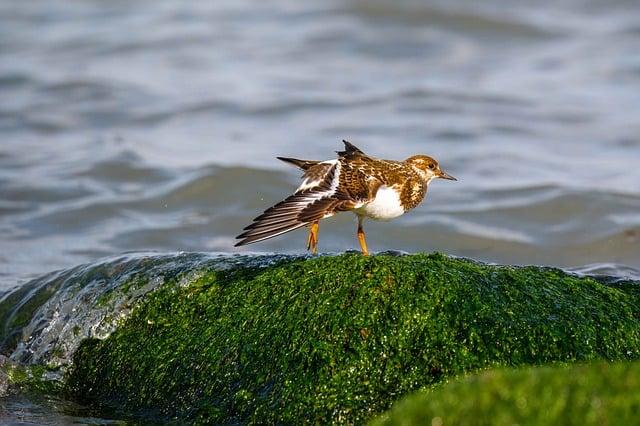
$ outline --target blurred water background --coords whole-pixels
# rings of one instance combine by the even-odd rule
[[[317,159],[330,159],[345,137],[373,156],[400,160],[418,152],[434,156],[460,182],[438,181],[432,184],[425,204],[391,223],[368,222],[366,229],[371,250],[439,251],[498,263],[543,264],[623,275],[637,275],[640,264],[640,7],[636,0],[565,0],[557,2],[451,0],[433,1],[224,1],[206,2],[94,1],[72,2],[0,0],[0,292],[42,273],[126,251],[304,251],[305,230],[241,249],[233,248],[234,237],[258,213],[286,196],[298,183],[298,172],[274,159],[278,155]],[[320,250],[337,252],[357,248],[354,216],[344,213],[321,224]]]

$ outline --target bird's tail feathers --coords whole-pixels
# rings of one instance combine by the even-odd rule
[[[346,140],[341,141],[343,142],[345,146],[345,150],[343,151],[336,151],[337,154],[342,157],[353,155],[366,155],[366,154],[354,145],[348,141]]]

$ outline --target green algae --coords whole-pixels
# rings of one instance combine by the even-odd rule
[[[31,393],[39,395],[52,395],[63,392],[63,388],[61,378],[58,371],[40,365],[28,366],[7,362],[0,360],[0,376],[2,380],[6,380],[6,385],[13,392]],[[4,396],[0,391],[0,398]]]
[[[420,391],[395,404],[392,409],[371,423],[372,426],[407,426],[431,424],[448,425],[472,424],[477,425],[623,425],[637,424],[640,414],[640,362],[609,363],[600,362],[591,364],[558,365],[527,368],[515,370],[497,369],[460,379],[432,391]]]
[[[73,367],[66,378],[66,392],[85,403],[123,407],[128,411],[154,410],[162,416],[204,423],[298,423],[305,422],[361,423],[386,410],[392,403],[411,391],[431,387],[461,374],[497,366],[517,366],[566,361],[637,359],[640,352],[640,324],[637,286],[612,287],[587,278],[574,277],[552,268],[490,266],[439,255],[371,256],[347,255],[283,261],[268,268],[240,268],[224,271],[202,269],[188,285],[170,280],[154,292],[105,340],[86,340],[75,354]]]

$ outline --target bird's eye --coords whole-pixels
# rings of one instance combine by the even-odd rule
[[[435,169],[435,165],[434,163],[430,163],[428,166],[429,169],[433,170]]]

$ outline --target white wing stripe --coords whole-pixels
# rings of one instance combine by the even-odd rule
[[[313,188],[321,184],[322,183],[322,179],[318,179],[311,181],[310,178],[306,178],[297,189],[296,192],[300,192],[308,189]],[[330,164],[332,165],[339,164],[339,160],[328,160],[317,164]],[[328,168],[330,169],[326,172],[331,173],[332,168]]]
[[[340,179],[341,168],[341,164],[338,160],[334,160],[336,161],[335,168],[335,170],[330,192],[330,193],[326,195],[334,195],[339,185]]]

